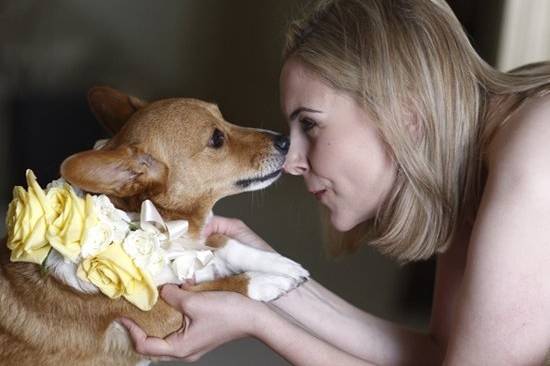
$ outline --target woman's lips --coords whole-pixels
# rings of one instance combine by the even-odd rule
[[[317,200],[320,200],[323,195],[326,191],[326,189],[322,189],[324,190],[314,191],[312,192],[315,196]]]

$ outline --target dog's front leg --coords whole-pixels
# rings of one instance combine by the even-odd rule
[[[258,249],[245,245],[233,239],[229,239],[223,247],[219,248],[216,254],[219,258],[224,260],[229,268],[236,272],[243,272],[248,280],[246,292],[246,295],[253,299],[261,301],[271,301],[279,297],[289,291],[297,287],[309,277],[309,273],[299,264],[277,253]]]
[[[288,276],[302,283],[310,274],[299,264],[277,253],[258,249],[245,245],[233,239],[229,239],[224,245],[216,251],[216,256],[224,260],[234,272],[258,272],[271,274]]]
[[[283,295],[296,287],[304,280],[298,281],[288,276],[258,272],[246,272],[239,274],[202,283],[186,288],[191,291],[228,291],[237,292],[250,298],[259,301],[269,302]]]
[[[259,301],[270,301],[297,287],[309,277],[309,273],[297,263],[277,253],[258,249],[245,245],[233,239],[217,234],[207,240],[208,245],[216,248],[214,260],[206,267],[194,273],[197,286],[193,286],[192,290],[199,291],[235,291]]]

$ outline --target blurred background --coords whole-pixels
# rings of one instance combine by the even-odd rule
[[[0,235],[4,233],[4,216],[13,185],[24,184],[25,168],[33,168],[42,186],[56,178],[61,161],[72,153],[90,148],[96,140],[106,136],[89,112],[85,96],[92,85],[109,85],[142,98],[151,100],[177,96],[198,98],[216,102],[227,120],[237,124],[283,131],[285,122],[279,110],[278,82],[282,43],[287,22],[307,2],[299,0],[126,0],[104,1],[66,0],[0,0],[0,220]],[[217,214],[241,218],[283,254],[300,262],[309,269],[315,279],[354,304],[376,315],[421,329],[425,328],[429,317],[434,267],[433,261],[399,266],[368,248],[363,248],[358,254],[336,260],[329,259],[323,254],[316,202],[304,189],[301,179],[286,176],[274,186],[262,192],[232,197],[224,200],[216,208]],[[550,0],[457,0],[449,2],[469,34],[474,45],[488,62],[504,70],[528,62],[550,58]],[[262,344],[252,339],[245,339],[222,347],[204,357],[196,365],[286,365],[284,361]]]

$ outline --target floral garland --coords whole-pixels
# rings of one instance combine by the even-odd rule
[[[13,199],[9,205],[6,222],[8,236],[7,245],[11,252],[11,262],[30,262],[43,265],[51,252],[58,252],[66,261],[76,264],[76,275],[82,280],[92,284],[104,294],[113,299],[123,297],[144,311],[150,310],[158,300],[157,286],[169,282],[179,282],[193,277],[195,272],[209,264],[214,256],[210,248],[195,243],[187,237],[188,222],[184,220],[165,222],[150,201],[143,201],[140,215],[116,209],[107,196],[86,194],[61,179],[53,181],[43,190],[38,183],[32,170],[26,170],[27,190],[17,185],[13,191]]]

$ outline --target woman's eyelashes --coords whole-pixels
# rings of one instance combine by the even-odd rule
[[[301,127],[301,128],[303,132],[307,132],[311,130],[318,125],[317,124],[317,123],[309,118],[305,117],[299,120]]]

